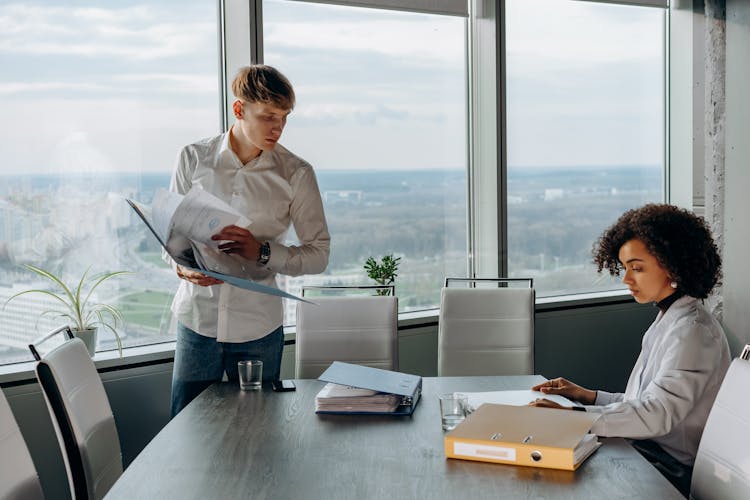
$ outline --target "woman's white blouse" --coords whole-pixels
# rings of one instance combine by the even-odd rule
[[[650,439],[658,443],[665,451],[684,464],[693,464],[705,423],[730,361],[729,347],[724,333],[718,321],[693,297],[685,296],[677,300],[664,312],[660,312],[643,337],[642,349],[629,378],[625,393],[610,393],[599,390],[594,406],[586,406],[587,411],[602,413],[590,431],[601,436],[613,436],[637,439]]]

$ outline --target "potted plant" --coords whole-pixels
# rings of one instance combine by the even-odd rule
[[[394,283],[401,258],[400,257],[394,258],[392,253],[382,257],[379,263],[372,256],[367,259],[364,265],[364,268],[369,278],[373,279],[378,284],[385,287]],[[390,288],[383,288],[376,291],[377,295],[390,295]]]
[[[55,284],[58,290],[31,289],[20,292],[7,299],[4,306],[13,299],[22,295],[33,293],[46,294],[60,304],[58,308],[45,311],[41,315],[51,314],[67,320],[74,335],[83,340],[91,356],[95,354],[98,326],[104,327],[114,334],[120,356],[122,356],[122,344],[117,329],[118,323],[124,323],[122,313],[115,307],[105,303],[92,302],[92,294],[98,286],[110,278],[124,274],[130,274],[126,271],[119,271],[97,274],[89,276],[89,268],[85,271],[75,287],[68,287],[61,278],[51,272],[27,263],[25,268],[40,276],[49,280]]]

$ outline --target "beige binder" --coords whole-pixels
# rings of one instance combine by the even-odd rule
[[[599,415],[585,412],[524,406],[516,406],[493,404],[483,404],[445,437],[445,453],[448,458],[452,458],[568,470],[574,470],[600,446],[596,436],[587,433]]]

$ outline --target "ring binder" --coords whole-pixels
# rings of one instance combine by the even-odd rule
[[[398,402],[393,411],[360,411],[356,409],[347,410],[343,404],[340,410],[315,410],[319,414],[371,414],[412,415],[421,395],[422,380],[420,376],[337,361],[334,361],[318,378],[319,380],[348,387],[373,391],[377,392],[381,396],[398,396]],[[326,387],[320,392],[326,391]]]

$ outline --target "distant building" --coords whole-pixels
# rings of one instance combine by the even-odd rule
[[[328,190],[323,192],[323,198],[326,203],[330,205],[344,204],[359,205],[363,199],[363,191],[359,190]]]
[[[557,200],[563,198],[564,190],[559,188],[546,188],[544,191],[544,198],[544,202]]]

